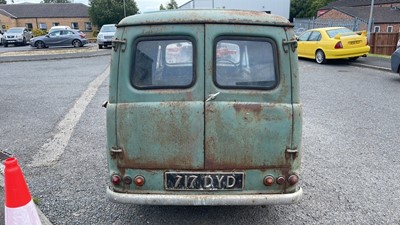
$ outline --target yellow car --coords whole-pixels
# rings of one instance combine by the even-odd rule
[[[328,28],[319,28],[308,30],[301,34],[298,38],[298,56],[306,58],[315,59],[318,64],[326,63],[327,59],[336,59],[349,58],[352,62],[361,56],[366,56],[370,50],[365,31],[361,32],[354,32],[347,28],[343,27],[330,27]]]

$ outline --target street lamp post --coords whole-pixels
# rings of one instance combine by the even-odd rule
[[[374,4],[374,0],[371,0],[371,5],[369,19],[368,23],[368,27],[367,36],[369,42],[370,40],[370,35],[372,28],[372,20],[373,12]]]
[[[126,17],[126,5],[125,0],[123,0],[124,13],[124,17]]]

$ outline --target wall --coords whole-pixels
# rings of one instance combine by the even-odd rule
[[[194,8],[198,9],[205,8],[228,9],[252,10],[259,11],[267,11],[273,14],[282,16],[289,19],[290,7],[290,0],[250,0],[252,1],[246,0],[234,0],[236,1],[230,0],[193,0],[181,6],[180,9],[189,9]]]
[[[4,32],[7,28],[8,25],[8,28],[17,26],[17,24],[16,20],[9,17],[5,16],[1,14],[0,15],[0,30]]]

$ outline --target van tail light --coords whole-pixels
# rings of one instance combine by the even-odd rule
[[[338,43],[337,42],[334,48],[336,49],[340,49],[343,48],[342,42],[340,40]]]
[[[288,182],[290,185],[294,185],[297,184],[297,183],[299,179],[297,175],[291,175],[290,177],[289,175]]]
[[[143,176],[139,175],[134,178],[134,183],[138,186],[143,186],[145,182],[145,178]]]
[[[115,174],[111,176],[111,182],[115,185],[119,185],[121,181],[121,177],[119,175]]]

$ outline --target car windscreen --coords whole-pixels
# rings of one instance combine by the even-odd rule
[[[23,29],[10,29],[6,32],[9,33],[22,33],[23,31]]]
[[[351,30],[347,28],[340,28],[336,29],[328,30],[326,31],[329,37],[332,38],[336,36],[337,34],[341,34],[343,36],[347,36],[356,35],[356,33]]]
[[[103,26],[100,31],[101,32],[115,32],[116,31],[116,27],[114,25],[112,26]]]

